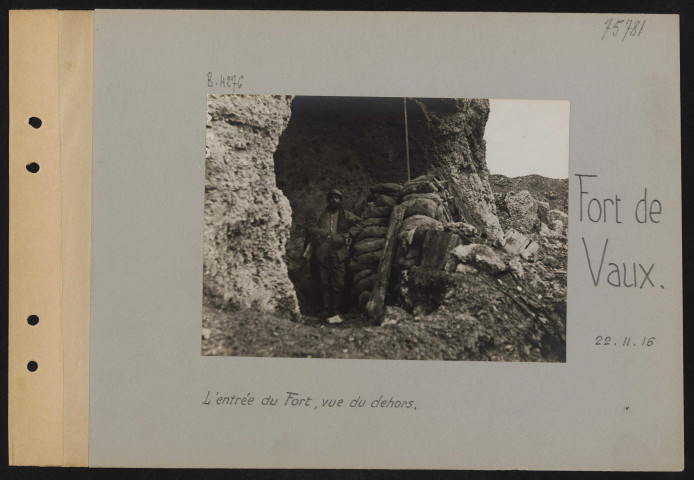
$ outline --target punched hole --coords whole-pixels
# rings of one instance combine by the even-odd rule
[[[33,162],[27,165],[26,164],[26,169],[31,173],[36,173],[39,171],[40,167],[36,162]]]
[[[37,362],[33,361],[29,361],[27,365],[27,369],[31,372],[35,372],[38,368],[38,366]]]
[[[27,319],[27,323],[32,326],[34,326],[38,324],[39,322],[39,317],[36,315],[30,315]]]
[[[28,122],[33,128],[37,129],[41,127],[42,123],[41,119],[37,117],[30,117],[29,121]]]

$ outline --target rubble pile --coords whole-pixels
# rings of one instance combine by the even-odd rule
[[[403,222],[396,235],[393,267],[388,282],[389,300],[379,324],[397,325],[403,322],[426,322],[434,325],[451,323],[470,335],[462,349],[464,358],[562,361],[565,357],[567,215],[524,191],[507,193],[505,208],[513,212],[505,236],[494,238],[478,227],[462,221],[453,221],[448,207],[449,193],[444,182],[431,175],[424,175],[400,185],[390,184],[375,185],[364,215],[367,226],[355,240],[351,269],[353,273],[353,291],[362,309],[371,298],[380,261],[384,253],[390,212],[396,204],[404,208]]]

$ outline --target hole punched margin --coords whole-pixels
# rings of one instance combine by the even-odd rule
[[[26,169],[31,173],[37,173],[40,169],[40,167],[38,163],[34,162],[31,163],[26,165]]]
[[[39,316],[35,315],[32,314],[27,317],[27,323],[32,326],[34,326],[38,324],[39,322]]]
[[[32,360],[27,363],[27,370],[31,372],[33,372],[37,371],[38,367],[38,363],[36,361]]]
[[[41,127],[42,125],[42,121],[40,118],[33,116],[29,118],[28,122],[33,128],[37,129]]]

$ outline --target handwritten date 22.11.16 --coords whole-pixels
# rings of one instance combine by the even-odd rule
[[[650,347],[654,345],[655,341],[655,337],[640,337],[636,338],[629,337],[613,338],[609,336],[597,336],[595,342],[595,346],[606,346],[610,345],[615,346],[641,346]]]
[[[643,31],[646,21],[644,20],[622,19],[608,18],[604,23],[605,28],[601,40],[612,37],[621,37],[622,42],[628,37],[639,37]],[[609,32],[612,35],[608,35]]]

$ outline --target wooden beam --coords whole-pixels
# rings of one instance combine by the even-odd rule
[[[422,247],[421,267],[425,269],[438,270],[443,269],[446,264],[449,254],[457,245],[461,243],[460,237],[456,234],[451,232],[445,232],[431,229],[427,231]]]
[[[395,252],[395,247],[397,243],[397,236],[403,221],[405,210],[405,206],[398,205],[393,208],[390,218],[383,255],[379,264],[376,281],[372,293],[371,298],[366,306],[366,313],[373,319],[377,319],[382,316],[384,309],[385,296],[392,263]]]

